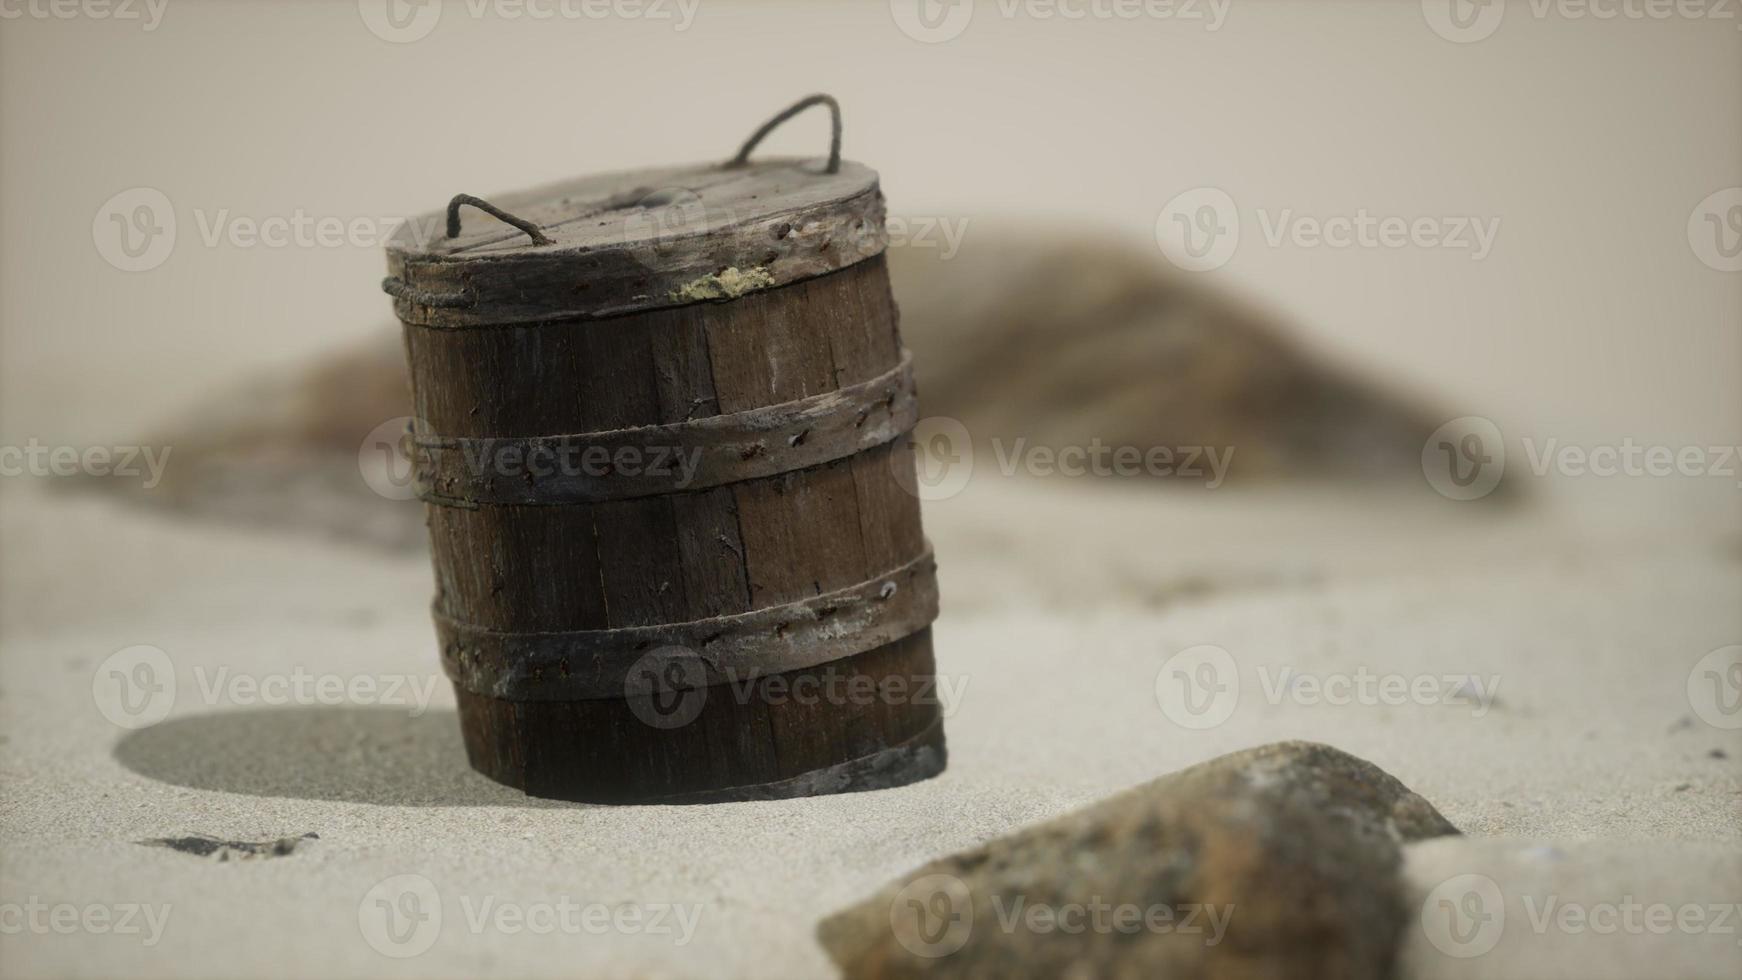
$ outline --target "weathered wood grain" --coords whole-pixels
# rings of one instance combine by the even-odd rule
[[[389,275],[384,284],[402,321],[435,327],[461,327],[605,317],[708,300],[727,300],[747,292],[792,284],[850,266],[885,249],[884,204],[875,172],[849,160],[831,175],[817,161],[774,158],[727,169],[716,163],[598,175],[518,193],[490,196],[491,203],[540,227],[550,243],[536,246],[523,232],[480,212],[464,211],[460,236],[445,238],[445,213],[429,213],[402,224],[388,244]]]
[[[417,492],[425,499],[463,506],[490,504],[556,505],[637,498],[710,488],[820,465],[892,442],[912,429],[919,418],[910,357],[904,355],[896,367],[866,382],[771,406],[665,424],[561,436],[464,438],[411,433]]]
[[[937,602],[916,499],[896,476],[913,458],[902,437],[914,414],[884,259],[878,253],[827,272],[725,301],[662,306],[620,316],[474,326],[409,318],[405,332],[419,433],[442,452],[502,439],[521,446],[580,434],[647,446],[649,436],[743,453],[745,431],[765,427],[764,463],[717,467],[710,482],[620,500],[498,480],[428,497],[442,652],[458,694],[469,756],[476,769],[535,795],[603,803],[763,798],[894,785],[939,772],[945,759],[928,624]],[[796,689],[876,690],[876,696],[793,697]],[[637,668],[654,652],[676,678]]]

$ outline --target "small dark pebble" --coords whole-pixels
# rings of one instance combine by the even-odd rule
[[[207,857],[217,861],[265,859],[287,856],[291,854],[306,841],[319,839],[316,833],[310,832],[297,837],[284,837],[263,842],[227,841],[203,835],[150,839],[137,842],[144,846],[162,847],[200,857]]]

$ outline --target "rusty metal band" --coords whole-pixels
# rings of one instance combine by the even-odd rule
[[[926,627],[936,618],[938,605],[934,559],[929,544],[920,556],[890,572],[857,585],[786,604],[697,621],[615,629],[541,633],[498,632],[460,622],[436,610],[434,615],[445,674],[460,687],[475,694],[514,701],[571,701],[653,696],[729,683],[830,663],[902,639]]]
[[[916,425],[918,412],[911,356],[905,349],[896,368],[867,382],[786,403],[685,422],[583,434],[522,438],[457,438],[424,434],[414,423],[411,446],[417,493],[427,502],[446,506],[519,505],[560,505],[629,499],[704,489],[821,465],[894,441]]]
[[[848,761],[824,767],[782,780],[656,797],[641,801],[648,804],[676,805],[706,803],[780,800],[847,792],[856,792],[899,787],[931,777],[943,771],[947,761],[942,717],[934,717],[920,732],[894,745]]]

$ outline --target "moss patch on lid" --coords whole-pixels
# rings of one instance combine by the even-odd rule
[[[730,300],[757,290],[768,288],[774,285],[774,279],[765,267],[757,266],[746,270],[730,267],[718,273],[706,275],[686,283],[670,292],[670,299],[683,302]]]

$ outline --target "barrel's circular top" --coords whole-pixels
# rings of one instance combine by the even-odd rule
[[[477,199],[405,222],[387,244],[389,276],[384,284],[402,320],[430,326],[461,327],[609,316],[698,302],[723,301],[835,271],[882,252],[886,245],[883,201],[875,171],[847,160],[832,174],[822,159],[770,159],[733,166],[716,163],[598,174],[520,192]],[[458,216],[458,235],[448,237]]]

